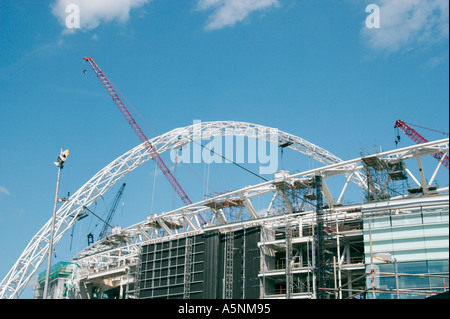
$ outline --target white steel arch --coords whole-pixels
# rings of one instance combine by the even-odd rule
[[[263,139],[273,143],[283,144],[289,142],[289,148],[304,154],[325,165],[341,163],[343,161],[331,153],[301,138],[270,127],[250,123],[231,121],[219,121],[215,122],[203,122],[182,128],[178,128],[150,140],[152,144],[160,154],[168,150],[177,148],[199,138],[207,139],[216,136],[243,136],[249,138]],[[114,184],[130,172],[151,158],[144,145],[140,144],[116,159],[96,174],[70,197],[57,211],[55,225],[54,244],[58,243],[66,232],[73,226],[83,212],[84,207],[88,207],[111,188]],[[18,298],[30,279],[45,259],[49,246],[51,227],[51,218],[37,233],[31,240],[16,262],[0,284],[0,298]],[[349,179],[360,187],[365,188],[365,178],[356,168],[356,163],[350,163],[344,168]],[[269,132],[272,131],[278,134],[260,134],[260,132]]]

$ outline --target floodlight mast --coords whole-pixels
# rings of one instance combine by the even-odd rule
[[[59,185],[60,179],[61,169],[63,169],[65,161],[66,161],[69,154],[69,150],[63,151],[63,148],[61,148],[60,154],[57,159],[54,163],[58,168],[56,188],[51,226],[51,235],[49,243],[48,256],[46,272],[45,280],[44,284],[43,299],[48,299],[49,279],[51,266],[51,262],[53,250],[53,246],[55,227],[56,213],[58,198]]]
[[[89,63],[98,78],[110,96],[140,140],[149,152],[152,158],[156,163],[185,205],[190,205],[192,202],[171,172],[158,153],[139,126],[117,93],[113,86],[104,73],[95,62],[92,57],[83,57],[83,59]],[[202,224],[206,223],[201,214],[197,214]]]

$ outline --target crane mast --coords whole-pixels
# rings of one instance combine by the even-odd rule
[[[111,208],[109,212],[106,220],[99,235],[99,240],[105,237],[106,233],[107,230],[114,214],[117,208],[117,206],[123,194],[126,183],[123,183],[116,195],[112,204]]]
[[[398,128],[401,130],[409,137],[418,144],[420,144],[428,142],[429,141],[412,128],[406,123],[400,120],[397,120],[395,124],[394,128]],[[442,165],[444,165],[448,170],[449,168],[449,158],[447,154],[442,160],[443,153],[437,153],[432,155],[435,158],[439,161],[443,160],[442,161]]]
[[[104,73],[95,62],[92,57],[83,57],[83,59],[89,63],[98,78],[110,96],[138,137],[139,139],[144,145],[149,152],[152,158],[181,199],[185,205],[190,205],[192,202],[162,159],[157,151],[141,129],[117,93],[113,86]],[[203,224],[206,223],[199,213],[198,216]]]

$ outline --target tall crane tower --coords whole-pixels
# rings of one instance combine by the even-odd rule
[[[162,159],[157,151],[153,146],[130,113],[107,77],[95,62],[92,57],[83,57],[83,59],[89,63],[98,78],[110,96],[140,140],[149,152],[152,158],[181,199],[185,205],[190,205],[192,202]],[[201,214],[197,214],[202,224],[206,223]]]
[[[99,240],[105,237],[106,233],[107,230],[116,210],[121,197],[122,197],[126,183],[123,183],[120,188],[115,197],[109,212],[108,213],[106,220],[99,235]]]
[[[397,120],[395,124],[394,128],[397,128],[401,130],[409,137],[418,144],[420,144],[428,142],[429,141],[412,128],[406,123],[400,120]],[[449,169],[449,156],[447,155],[443,156],[442,152],[431,155],[439,161],[448,169]],[[398,136],[397,139],[397,143],[399,139],[399,137]]]

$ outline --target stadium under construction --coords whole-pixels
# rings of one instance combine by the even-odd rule
[[[449,189],[448,184],[449,138],[429,142],[406,123],[399,120],[394,126],[415,141],[416,145],[386,151],[362,152],[358,158],[344,161],[328,151],[297,136],[272,128],[246,122],[226,121],[197,123],[171,131],[148,140],[108,79],[91,57],[85,59],[142,143],[115,159],[57,207],[59,175],[69,151],[62,152],[55,163],[58,168],[58,178],[53,217],[38,231],[0,284],[0,298],[18,298],[47,258],[47,270],[40,274],[36,281],[35,298],[98,299],[162,299],[247,299],[270,298],[302,299],[387,298],[424,298],[446,292],[449,282]],[[258,141],[300,153],[319,163],[319,167],[296,173],[280,170],[269,180],[260,177],[264,182],[225,192],[197,202],[191,201],[160,156],[167,151],[175,151],[195,143],[204,148],[200,141],[216,137],[243,139]],[[96,215],[89,207],[94,204],[121,179],[150,159],[154,161],[183,202],[183,206],[167,212],[149,215],[142,222],[126,227],[111,227],[108,216],[101,234],[96,242],[88,235],[88,246],[74,256],[72,260],[51,265],[52,249],[74,225],[89,214]],[[364,196],[357,203],[347,200],[353,186]],[[447,186],[438,186],[437,177],[445,175]],[[115,198],[120,198],[124,183]],[[229,162],[249,171],[228,158]]]
[[[325,165],[308,171],[292,174],[287,171],[276,172],[272,180],[229,192],[161,214],[149,215],[141,222],[128,227],[115,226],[111,232],[82,250],[70,262],[54,264],[49,273],[49,298],[140,298],[230,299],[285,298],[329,299],[362,298],[424,298],[447,291],[449,270],[448,261],[449,200],[447,187],[436,186],[435,178],[444,165],[448,167],[448,138],[368,155],[347,161],[340,160],[328,152],[302,139],[279,131],[277,143],[316,158]],[[116,159],[97,174],[65,202],[58,210],[54,238],[55,243],[86,213],[86,209],[126,174],[151,158],[143,143]],[[49,221],[33,239],[2,283],[2,298],[17,298],[35,271],[45,258],[51,222]],[[194,137],[195,131],[210,137],[229,134],[262,138],[256,132],[264,129],[254,124],[238,122],[209,122],[174,130],[150,141],[161,153]],[[359,204],[346,204],[344,199],[350,183],[359,187],[364,197]],[[42,298],[45,272],[38,277],[34,297]],[[436,156],[435,169],[424,172],[422,159]],[[337,180],[341,182],[338,193],[333,194],[328,184]],[[253,202],[266,202],[265,209],[256,211]]]

